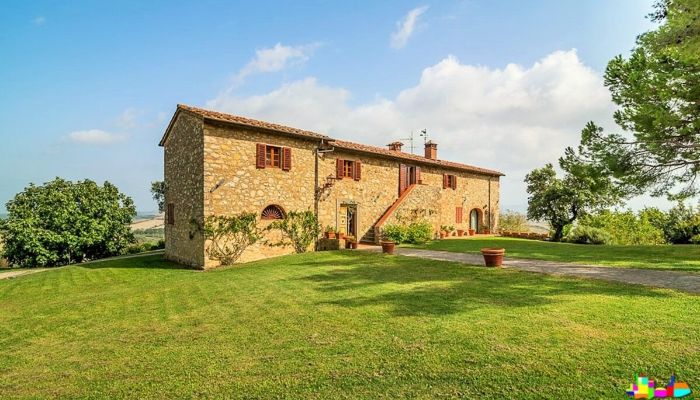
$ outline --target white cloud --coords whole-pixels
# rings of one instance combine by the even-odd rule
[[[122,135],[110,133],[99,129],[91,129],[89,130],[75,131],[68,134],[67,139],[72,142],[86,144],[95,144],[99,145],[110,144],[124,140],[126,137]]]
[[[396,22],[397,30],[391,34],[390,44],[394,48],[399,49],[405,47],[409,38],[410,38],[414,31],[419,17],[428,10],[428,6],[420,6],[409,11],[402,21]]]
[[[255,57],[238,72],[234,79],[234,86],[241,84],[249,76],[262,73],[278,72],[294,65],[304,64],[320,44],[316,43],[297,46],[287,46],[277,43],[274,47],[257,50]]]
[[[286,84],[268,93],[246,97],[239,97],[229,94],[222,95],[208,102],[207,106],[221,111],[253,117],[329,134],[334,137],[381,146],[424,128],[428,128],[429,136],[439,144],[438,152],[440,158],[501,170],[507,175],[503,180],[502,206],[516,207],[526,203],[523,179],[527,172],[548,162],[555,163],[565,147],[577,144],[584,124],[590,119],[612,128],[611,114],[614,108],[600,75],[583,64],[574,50],[553,52],[527,68],[513,63],[499,69],[463,64],[452,56],[424,69],[417,84],[399,92],[394,98],[381,98],[355,106],[350,105],[351,93],[346,89],[323,85],[312,77]],[[422,154],[422,142],[416,141],[416,153]]]
[[[38,16],[31,21],[33,25],[38,26],[43,26],[46,22],[46,18],[43,16]]]
[[[135,128],[138,124],[138,118],[142,113],[134,108],[128,108],[123,111],[121,115],[117,118],[116,125],[123,129],[131,129]]]

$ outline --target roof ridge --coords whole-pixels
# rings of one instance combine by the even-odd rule
[[[231,114],[178,103],[177,110],[184,110],[201,116],[213,120],[264,129],[311,138],[329,140],[344,149],[376,154],[390,157],[410,160],[423,163],[437,165],[442,167],[469,171],[471,172],[499,176],[504,176],[504,174],[498,171],[452,161],[426,158],[415,154],[392,150],[377,146],[348,141],[341,139],[337,139],[324,134],[288,126]],[[170,130],[170,125],[160,143],[163,144]]]

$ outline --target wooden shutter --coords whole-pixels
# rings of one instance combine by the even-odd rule
[[[448,186],[448,176],[447,174],[443,174],[443,189],[446,189]]]
[[[463,208],[461,207],[456,207],[456,223],[462,223],[463,221]]]
[[[256,143],[256,168],[260,168],[264,169],[265,167],[266,155],[266,146],[267,145],[258,143],[257,145]]]
[[[288,171],[291,169],[292,163],[292,155],[291,148],[285,147],[283,148],[282,149],[282,168],[284,171]]]
[[[456,175],[452,175],[452,189],[456,190],[457,186],[457,177]]]
[[[174,217],[174,204],[172,203],[168,203],[167,206],[166,220],[168,225],[174,225],[175,222]]]
[[[399,173],[399,197],[406,190],[407,186],[406,180],[407,176],[407,166],[404,164],[400,164]]]
[[[415,173],[416,177],[415,175],[416,182],[417,184],[421,184],[422,183],[421,174],[421,169],[420,167],[416,167],[415,170],[416,171]]]
[[[361,161],[358,160],[354,162],[354,179],[355,181],[359,181],[361,178]]]
[[[336,175],[337,179],[342,179],[343,177],[343,165],[344,167],[343,160],[341,159],[337,159],[336,162]]]

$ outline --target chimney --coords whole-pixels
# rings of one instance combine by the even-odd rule
[[[403,145],[403,143],[399,141],[395,141],[395,142],[390,143],[387,145],[389,149],[389,150],[396,151],[401,151],[401,149]]]
[[[425,143],[425,157],[429,159],[436,160],[437,158],[437,143],[431,142],[433,141],[429,141]]]

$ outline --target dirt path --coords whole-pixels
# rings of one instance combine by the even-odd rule
[[[655,270],[647,269],[617,268],[595,265],[588,265],[547,261],[511,258],[506,255],[504,262],[504,267],[522,271],[587,278],[664,288],[674,289],[692,293],[700,294],[700,274],[676,271]],[[452,261],[475,265],[483,265],[483,257],[476,253],[463,253],[405,248],[397,248],[395,253],[405,256],[446,261]],[[381,251],[380,247],[362,249],[369,251]]]

